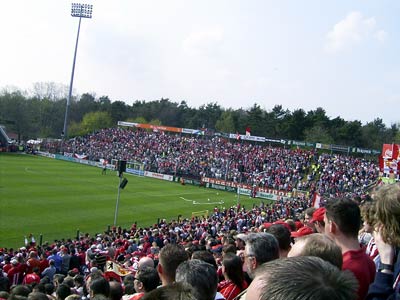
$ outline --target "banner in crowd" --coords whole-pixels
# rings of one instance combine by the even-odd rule
[[[234,134],[235,133],[230,133],[229,136],[230,139],[243,140],[259,142],[265,142],[265,137],[255,136],[243,135],[238,133]]]
[[[151,172],[147,171],[145,171],[144,174],[145,177],[149,177],[158,179],[163,180],[169,181],[173,181],[173,177],[172,175],[168,175],[164,174]]]
[[[128,269],[120,265],[116,262],[111,260],[107,260],[109,261],[106,261],[105,272],[113,272],[118,275],[121,276],[125,276],[132,273],[131,270]]]
[[[127,276],[125,275],[133,274],[132,270],[130,270],[122,266],[116,262],[111,260],[107,260],[106,263],[104,273],[104,277],[109,280],[111,279],[116,280],[120,282],[122,282],[122,277]]]
[[[168,126],[156,125],[149,124],[135,123],[130,122],[118,121],[118,126],[134,127],[144,129],[150,129],[156,132],[161,131],[165,131],[181,133],[182,132],[182,128],[172,127]]]
[[[221,179],[202,177],[201,182],[207,187],[222,190],[233,191],[237,190],[238,186],[240,186],[239,193],[245,195],[253,196],[266,199],[273,200],[279,200],[283,199],[284,200],[288,199],[292,197],[292,192],[279,190],[275,190],[270,188],[266,188],[258,187],[255,189],[250,185],[244,184],[240,184],[236,182],[228,181]]]
[[[391,159],[400,160],[400,155],[399,151],[400,145],[398,144],[383,144],[382,151],[382,157],[385,159]]]
[[[384,173],[385,174],[400,174],[400,145],[398,144],[383,144],[381,156],[379,158],[379,165],[380,171]]]

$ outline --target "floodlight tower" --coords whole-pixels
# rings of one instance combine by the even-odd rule
[[[62,140],[68,137],[67,127],[68,121],[68,116],[71,99],[72,93],[74,74],[76,58],[81,23],[82,18],[92,18],[93,5],[88,4],[72,3],[71,12],[71,17],[79,17],[79,22],[76,40],[74,55],[72,69],[71,77],[70,81],[69,92],[67,100],[65,115],[64,124],[62,135]]]

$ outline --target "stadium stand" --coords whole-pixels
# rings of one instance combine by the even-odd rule
[[[216,265],[219,283],[224,282],[224,288],[233,275],[224,274],[222,253],[231,247],[244,265],[250,265],[254,254],[249,247],[238,248],[234,240],[241,239],[246,240],[244,236],[252,232],[262,232],[274,224],[281,224],[291,230],[298,229],[309,225],[298,215],[313,205],[311,197],[302,196],[288,200],[280,199],[270,204],[255,205],[248,210],[240,205],[221,209],[217,207],[206,216],[194,215],[190,218],[174,220],[160,219],[158,223],[144,229],[133,223],[130,228],[113,227],[93,236],[89,234],[82,234],[74,239],[61,239],[39,245],[34,240],[18,249],[0,248],[0,264],[2,268],[0,279],[4,278],[0,291],[11,293],[18,291],[17,287],[21,285],[28,287],[31,291],[43,284],[43,293],[46,293],[45,286],[48,282],[46,278],[42,278],[39,284],[23,284],[22,279],[31,271],[30,260],[38,261],[39,275],[53,262],[49,257],[61,256],[64,260],[68,256],[70,262],[69,266],[58,273],[64,273],[57,278],[64,281],[61,285],[70,285],[71,293],[77,295],[76,299],[90,299],[90,291],[82,287],[82,276],[86,283],[103,277],[111,281],[122,281],[126,292],[124,300],[139,299],[142,295],[133,294],[140,278],[146,280],[145,276],[138,276],[139,260],[144,257],[154,261],[154,266],[158,272],[162,272],[158,266],[159,252],[168,244],[177,244],[183,246],[189,257],[196,251],[204,251],[211,255],[212,265]],[[102,159],[135,161],[143,165],[145,170],[166,174],[188,176],[194,178],[208,177],[234,181],[242,180],[248,184],[288,191],[300,189],[336,197],[341,196],[362,197],[365,189],[378,178],[377,166],[372,162],[365,159],[336,154],[319,154],[313,150],[289,149],[266,146],[250,143],[232,142],[219,137],[207,138],[188,135],[184,136],[139,130],[134,131],[120,128],[109,128],[90,135],[69,140],[63,147],[65,152],[86,156],[91,160],[98,161]],[[241,274],[238,278],[245,278],[251,283],[250,277]],[[175,258],[170,257],[171,265]],[[55,148],[52,143],[48,147]],[[386,266],[388,272],[390,266]]]

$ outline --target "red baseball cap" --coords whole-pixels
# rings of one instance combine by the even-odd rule
[[[304,224],[300,221],[295,221],[296,229],[298,230],[303,227],[304,227]]]
[[[310,227],[306,226],[303,227],[298,230],[299,231],[291,232],[291,237],[297,238],[300,237],[305,236],[311,234],[315,233],[314,232]]]
[[[312,223],[317,222],[323,222],[324,218],[324,213],[325,215],[326,209],[323,207],[321,207],[314,211],[312,218],[310,222]]]

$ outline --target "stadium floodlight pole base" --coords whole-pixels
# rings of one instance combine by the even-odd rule
[[[115,212],[114,219],[114,226],[116,226],[117,222],[118,209],[119,205],[120,193],[121,189],[122,177],[122,172],[119,172],[119,179],[118,192],[117,196]]]
[[[236,211],[240,210],[239,209],[240,199],[240,191],[242,180],[242,174],[240,171],[239,184],[237,190],[237,202]]]

